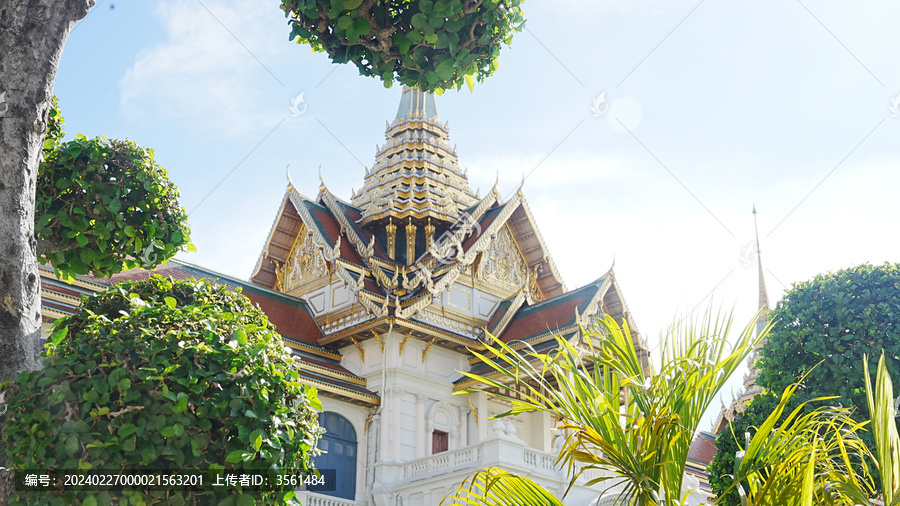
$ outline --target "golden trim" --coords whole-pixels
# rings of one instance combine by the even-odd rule
[[[432,225],[431,221],[431,217],[428,217],[427,224],[425,228],[426,240],[426,250],[430,251],[433,243],[435,230],[435,226]]]
[[[428,343],[422,353],[422,363],[424,363],[426,359],[428,353],[433,345],[437,339],[435,335]]]
[[[364,423],[364,434],[366,434],[369,426],[375,413],[376,408],[374,407],[375,406],[371,407]]]
[[[393,260],[395,259],[396,233],[397,227],[393,223],[393,219],[392,216],[389,220],[388,226],[386,224],[387,244],[388,254],[389,258]]]
[[[365,354],[364,350],[361,346],[359,341],[355,338],[351,336],[350,338],[352,342],[356,348],[360,356],[362,362],[365,363]]]
[[[474,406],[474,405],[471,398],[471,395],[472,394],[468,393],[466,394],[469,405],[473,413],[474,420],[475,422],[476,428],[480,426],[479,425],[478,408]]]
[[[345,397],[355,398],[368,404],[380,405],[380,400],[377,396],[360,393],[352,390],[329,384],[301,376],[300,378],[300,382],[310,384],[317,387],[320,390],[344,396]]]
[[[370,329],[370,330],[379,346],[382,353],[384,352],[384,346],[385,346],[384,342],[381,337],[374,329]]]
[[[357,384],[361,386],[367,386],[367,380],[335,371],[319,365],[303,361],[302,356],[300,359],[301,369],[308,369],[336,379],[345,381]]]
[[[412,335],[413,331],[409,331],[401,342],[399,348],[399,355],[402,359],[403,352],[408,340],[409,340],[410,336]]]
[[[480,351],[485,349],[482,343],[474,339],[464,338],[458,335],[430,324],[422,324],[409,320],[397,320],[396,318],[380,317],[340,331],[324,337],[318,341],[322,345],[331,343],[338,340],[346,338],[353,338],[354,335],[360,335],[365,331],[383,324],[388,324],[421,331],[423,332],[466,347]]]
[[[299,343],[292,341],[290,341],[286,338],[282,336],[283,343],[287,346],[295,349],[307,351],[314,354],[339,361],[342,359],[341,355],[316,347],[303,343]]]
[[[42,307],[41,311],[43,316],[52,317],[56,319],[71,315],[70,314],[51,308]]]
[[[417,226],[412,223],[411,219],[413,218],[409,217],[408,225],[406,227],[406,236],[407,242],[406,255],[407,265],[412,265],[415,260],[415,245]]]
[[[81,298],[77,298],[66,294],[57,293],[42,287],[41,290],[42,298],[46,298],[55,301],[73,305],[77,307],[81,305]]]

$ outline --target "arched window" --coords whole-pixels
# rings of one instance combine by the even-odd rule
[[[357,466],[357,443],[356,432],[351,423],[341,415],[331,412],[324,412],[319,415],[319,423],[326,431],[319,443],[318,447],[324,452],[315,458],[315,467],[320,470],[334,470],[336,479],[334,490],[323,490],[323,488],[330,488],[330,483],[325,486],[309,486],[307,490],[327,495],[353,500],[355,499],[356,474]]]

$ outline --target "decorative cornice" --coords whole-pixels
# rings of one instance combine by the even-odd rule
[[[365,379],[335,371],[329,368],[306,362],[301,359],[301,369],[306,369],[337,379],[357,384],[364,387],[368,385]]]
[[[420,311],[433,303],[433,296],[420,297],[415,303],[414,303],[404,308],[400,305],[399,297],[394,298],[396,307],[395,312],[395,317],[401,319],[407,319],[414,316]]]
[[[289,194],[290,199],[302,220],[307,226],[308,233],[312,232],[314,244],[321,250],[326,261],[333,265],[334,261],[340,257],[340,250],[341,236],[339,235],[333,246],[329,245],[329,240],[327,240],[316,225],[316,221],[303,203],[304,198],[296,189],[291,188]]]
[[[339,361],[343,358],[338,354],[321,348],[316,346],[312,346],[305,343],[295,341],[287,338],[283,338],[283,341],[286,346],[300,350],[306,351],[323,357]]]
[[[317,387],[317,389],[327,393],[329,392],[338,395],[361,401],[369,405],[379,405],[381,401],[377,396],[366,394],[338,386],[329,384],[324,382],[301,376],[300,381],[302,383],[309,384]]]

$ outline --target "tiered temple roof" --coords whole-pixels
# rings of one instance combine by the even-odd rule
[[[433,94],[405,87],[396,118],[386,129],[386,143],[378,148],[374,166],[365,176],[363,188],[353,195],[351,202],[360,212],[360,225],[392,219],[399,225],[410,218],[419,223],[430,217],[436,222],[455,223],[461,212],[478,201],[469,187],[467,175],[459,168],[456,147],[450,148],[448,126],[440,122]]]
[[[323,181],[315,198],[306,197],[290,182],[249,284],[184,262],[172,261],[154,272],[175,278],[209,278],[232,288],[239,288],[265,311],[301,363],[303,379],[319,387],[324,395],[364,405],[378,405],[379,395],[366,389],[366,380],[343,367],[344,354],[356,349],[362,357],[361,342],[373,339],[382,345],[381,336],[392,331],[425,343],[422,361],[433,345],[468,355],[469,350],[483,350],[487,331],[518,348],[528,344],[544,350],[555,345],[554,334],[575,337],[593,318],[608,314],[620,321],[627,321],[637,340],[641,340],[611,268],[599,280],[568,292],[536,224],[521,187],[505,202],[496,187],[479,198],[469,188],[466,174],[459,169],[455,149],[450,149],[447,125],[439,122],[433,95],[405,87],[396,119],[387,128],[387,143],[377,151],[375,166],[365,174],[365,184],[349,203],[332,194]],[[103,280],[81,277],[73,288],[52,280],[49,272],[44,276],[45,314],[49,319],[76,310],[78,295],[96,292],[120,280],[146,277],[149,272],[138,270]]]

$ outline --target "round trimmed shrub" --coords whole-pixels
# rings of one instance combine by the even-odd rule
[[[295,363],[265,315],[244,296],[201,280],[178,281],[155,276],[147,280],[120,284],[83,302],[82,311],[55,322],[44,356],[44,370],[22,372],[13,387],[2,439],[13,469],[184,470],[277,470],[308,475],[320,433],[316,411],[322,409],[314,387],[300,384]],[[18,492],[11,504],[280,504],[294,496],[290,488],[274,491],[250,491],[235,487],[227,492],[135,489],[103,492],[74,492],[61,489],[51,492]]]
[[[72,276],[91,272],[100,278],[137,267],[150,269],[172,257],[180,250],[192,248],[186,212],[178,201],[179,191],[168,178],[167,171],[155,162],[153,150],[143,148],[128,140],[111,140],[101,137],[89,139],[82,135],[69,142],[60,143],[61,125],[53,122],[59,111],[52,116],[47,138],[58,135],[45,152],[45,159],[40,165],[37,181],[35,223],[39,261],[52,264],[59,275]]]

